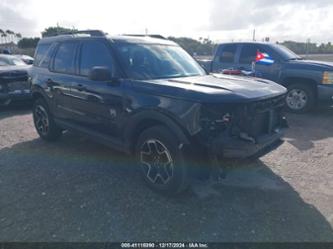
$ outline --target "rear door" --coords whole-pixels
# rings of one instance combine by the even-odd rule
[[[280,71],[280,65],[278,61],[271,52],[266,49],[263,45],[259,44],[243,44],[241,47],[239,57],[238,64],[237,68],[242,70],[251,71],[252,71],[252,64],[255,63],[254,66],[255,74],[258,77],[267,79],[275,81],[277,80],[279,71]],[[264,53],[268,55],[269,55],[269,57],[273,59],[273,63],[264,64],[260,63],[256,63],[255,64],[256,60],[257,52]]]
[[[232,69],[234,68],[236,64],[236,60],[238,52],[238,47],[240,47],[236,44],[224,44],[219,47],[212,63],[212,72],[218,73],[225,69]]]

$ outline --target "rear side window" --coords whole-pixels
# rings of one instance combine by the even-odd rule
[[[74,42],[68,42],[60,44],[55,56],[54,61],[54,68],[53,66],[54,71],[62,73],[73,74],[75,73],[75,65],[74,63],[75,59],[75,55],[77,44]]]
[[[244,45],[241,51],[239,62],[241,64],[250,64],[256,60],[257,51],[259,51],[263,53],[265,52],[256,45]]]
[[[42,44],[38,45],[35,55],[34,62],[34,66],[40,66],[41,61],[42,61],[51,45],[52,44]]]
[[[232,63],[234,62],[237,49],[237,46],[235,45],[225,45],[222,50],[222,52],[220,56],[220,62],[223,63]]]
[[[106,67],[110,69],[111,72],[112,68],[112,57],[110,51],[104,43],[97,41],[87,41],[82,44],[81,50],[80,63],[79,65],[80,71],[79,70],[80,75],[84,76],[88,76],[89,73],[92,68],[96,66],[102,66]]]

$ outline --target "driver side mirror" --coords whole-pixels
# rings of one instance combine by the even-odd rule
[[[112,76],[111,70],[107,67],[100,66],[96,66],[92,68],[88,76],[89,79],[95,81],[111,81],[113,79]]]

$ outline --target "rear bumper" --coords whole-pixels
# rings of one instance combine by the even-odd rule
[[[273,134],[267,135],[262,136],[255,141],[250,141],[237,137],[230,137],[228,138],[224,136],[219,137],[214,141],[212,150],[213,154],[223,158],[240,159],[252,157],[259,157],[264,155],[270,152],[278,147],[283,143],[282,138],[284,134],[284,129],[276,129]]]
[[[325,85],[321,84],[320,86],[319,84],[317,88],[318,92],[318,100],[321,104],[322,103],[330,105],[333,105],[333,85]]]

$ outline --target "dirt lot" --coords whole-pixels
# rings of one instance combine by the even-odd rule
[[[38,138],[33,126],[30,110],[13,110],[0,112],[0,241],[185,241],[189,240],[202,241],[333,241],[333,110],[325,110],[306,115],[288,115],[291,127],[286,136],[286,142],[277,150],[255,162],[244,162],[233,166],[223,183],[194,187],[194,191],[177,198],[169,199],[158,195],[147,189],[125,155],[112,151],[108,148],[86,139],[69,133],[65,134],[61,140],[52,144],[44,142]]]

